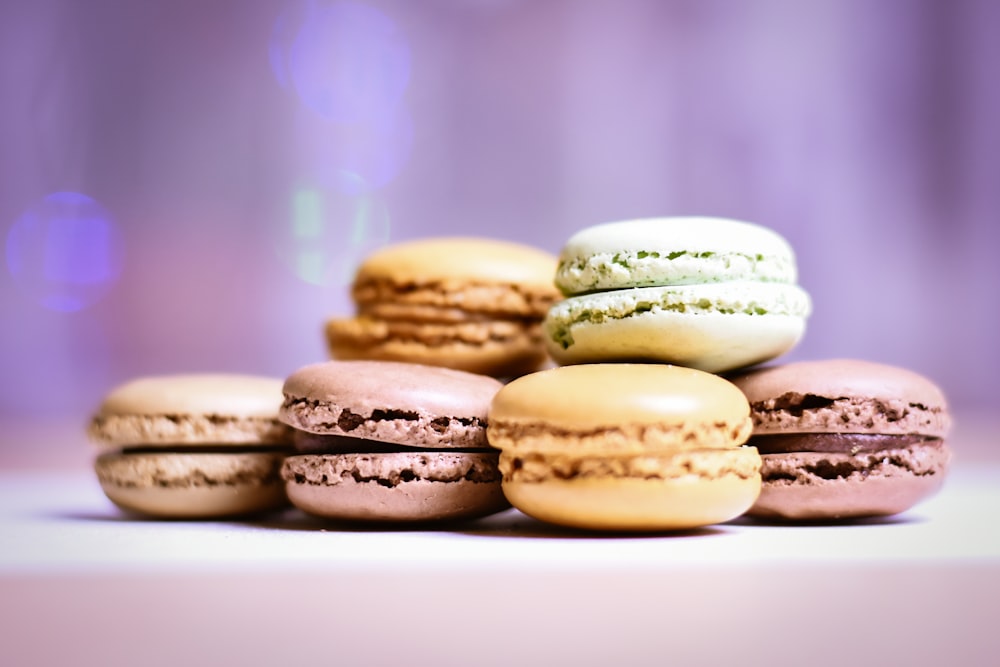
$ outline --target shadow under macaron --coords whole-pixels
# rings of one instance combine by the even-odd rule
[[[751,527],[785,527],[791,529],[798,527],[848,527],[871,526],[914,525],[926,522],[927,518],[915,515],[900,514],[887,516],[852,517],[813,519],[785,519],[778,517],[756,517],[745,515],[731,521],[730,524]]]
[[[261,529],[326,532],[373,533],[444,532],[463,532],[485,519],[439,519],[394,521],[386,520],[348,520],[319,517],[292,509],[281,514],[254,518],[250,520],[240,521],[240,525],[256,527]]]
[[[316,532],[379,533],[405,533],[442,532],[477,537],[545,539],[636,539],[685,538],[719,536],[727,533],[725,526],[711,526],[688,530],[651,532],[641,531],[602,531],[579,529],[549,524],[532,518],[514,509],[509,509],[490,516],[472,519],[414,521],[391,521],[337,520],[313,516],[293,509],[281,513],[251,518],[232,523],[264,529]]]
[[[494,516],[484,518],[470,525],[468,530],[457,531],[464,535],[488,537],[543,539],[639,539],[687,538],[717,536],[724,535],[726,530],[716,525],[684,530],[660,531],[596,530],[556,525],[537,520],[515,509],[511,509]]]

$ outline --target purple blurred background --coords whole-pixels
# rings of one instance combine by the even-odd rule
[[[521,240],[555,252],[574,230],[599,222],[643,216],[689,214],[721,215],[759,222],[786,235],[798,252],[801,280],[816,308],[803,343],[786,360],[850,355],[912,367],[938,381],[959,408],[991,410],[1000,389],[1000,267],[995,257],[1000,240],[1000,2],[982,1],[634,1],[425,0],[421,2],[17,0],[0,3],[0,232],[5,252],[0,278],[0,424],[85,419],[109,387],[137,374],[221,370],[281,375],[326,356],[320,329],[325,317],[351,312],[346,283],[361,256],[387,241],[450,233]]]

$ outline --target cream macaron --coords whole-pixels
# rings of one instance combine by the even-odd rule
[[[147,377],[130,381],[110,391],[89,423],[88,435],[103,451],[95,461],[95,471],[106,496],[122,509],[154,517],[173,518],[211,518],[251,514],[287,506],[280,470],[285,453],[291,448],[291,431],[277,420],[282,400],[282,380],[257,376],[214,374],[196,374]]]
[[[491,445],[501,449],[500,463],[503,491],[512,504],[523,512],[547,522],[586,529],[656,531],[688,529],[734,519],[752,506],[759,493],[761,460],[756,449],[741,446],[752,433],[748,402],[738,388],[720,377],[690,368],[649,364],[591,364],[550,369],[516,379],[498,392],[491,405],[487,433]]]

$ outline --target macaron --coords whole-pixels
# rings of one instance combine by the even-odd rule
[[[306,366],[286,378],[281,420],[296,430],[297,454],[286,459],[281,472],[292,504],[312,515],[336,520],[386,522],[418,522],[469,519],[488,515],[510,507],[502,492],[496,452],[489,447],[485,434],[490,401],[503,384],[490,377],[445,368],[400,362],[351,360],[333,361]]]
[[[664,531],[689,529],[726,521],[740,515],[753,504],[760,490],[760,458],[755,448],[742,446],[752,432],[748,404],[741,391],[721,377],[689,368],[652,364],[595,364],[556,368],[524,376],[504,386],[493,399],[489,413],[488,437],[490,444],[499,449],[503,491],[514,507],[542,521],[582,529],[633,531]]]
[[[885,516],[900,513],[938,491],[946,476],[952,453],[945,440],[952,420],[943,392],[926,377],[903,368],[861,360],[835,359],[799,362],[753,370],[731,378],[750,401],[754,430],[750,442],[762,453],[762,493],[748,515],[783,520],[825,520]]]
[[[809,295],[798,285],[795,255],[785,239],[772,230],[749,222],[707,217],[673,217],[607,223],[585,229],[572,236],[562,250],[554,282],[568,298],[551,306],[543,325],[550,355],[559,364],[629,361],[664,362],[717,373],[748,366],[780,356],[795,346],[802,336],[811,307]]]
[[[540,325],[550,305],[560,297],[552,282],[557,258],[546,252],[523,244],[478,238],[434,238],[389,245],[366,258],[357,271],[351,292],[357,308],[356,317],[330,319],[325,328],[331,356],[341,360],[392,360],[447,367],[497,377],[512,377],[536,370],[548,360]]]
[[[121,509],[153,517],[172,518],[212,518],[252,514],[288,506],[279,472],[284,455],[291,447],[291,431],[276,419],[282,399],[280,379],[244,375],[198,374],[146,377],[133,380],[110,391],[89,423],[88,435],[104,451],[95,460],[95,471],[105,495]]]

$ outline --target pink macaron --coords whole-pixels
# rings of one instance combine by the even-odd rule
[[[784,520],[831,520],[893,515],[904,511],[938,491],[943,484],[952,454],[945,441],[952,420],[943,392],[930,380],[908,369],[849,358],[794,363],[757,369],[729,378],[744,392],[750,404],[754,430],[749,443],[762,454],[762,493],[747,515]]]

